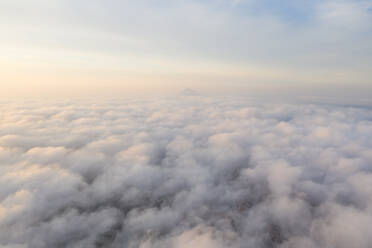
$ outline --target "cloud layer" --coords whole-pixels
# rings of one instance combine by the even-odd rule
[[[44,102],[0,103],[0,247],[28,247],[32,248],[63,247],[171,247],[179,248],[190,247],[263,247],[305,247],[367,248],[372,242],[372,110],[365,108],[309,104],[292,104],[256,103],[241,99],[191,96],[174,99],[92,102]]]

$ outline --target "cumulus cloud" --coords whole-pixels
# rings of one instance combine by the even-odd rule
[[[287,104],[261,103],[235,98],[212,98],[197,96],[176,99],[118,100],[95,102],[26,102],[0,103],[0,247],[28,247],[33,248],[56,247],[173,247],[177,248],[194,247],[259,247],[266,248],[314,247],[367,248],[372,242],[372,110],[367,108],[314,104]]]

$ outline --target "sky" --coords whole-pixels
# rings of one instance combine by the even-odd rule
[[[0,0],[0,97],[40,96],[45,97],[99,95],[126,95],[176,92],[184,88],[192,88],[204,93],[233,94],[238,93],[263,94],[277,94],[282,93],[319,95],[323,94],[365,97],[371,96],[372,84],[372,0],[281,0],[165,0],[161,1],[149,0],[128,1],[110,0],[103,1],[95,0],[58,0],[54,1],[40,0]]]

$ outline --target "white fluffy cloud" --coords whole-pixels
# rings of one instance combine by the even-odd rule
[[[33,248],[56,247],[200,247],[204,248],[215,247],[307,247],[367,248],[372,242],[372,111],[368,108],[307,104],[289,104],[255,103],[235,98],[182,97],[178,99],[136,100],[115,100],[103,102],[74,102],[50,103],[42,102],[4,103],[0,104],[0,247],[28,247]]]

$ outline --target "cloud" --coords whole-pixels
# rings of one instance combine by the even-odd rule
[[[212,98],[197,96],[180,98],[46,103],[42,101],[1,103],[0,107],[0,247],[139,247],[143,248],[156,247],[260,247],[265,248],[316,247],[365,248],[372,242],[372,196],[372,142],[371,108],[318,104],[280,104],[250,101],[240,98],[216,97]]]

